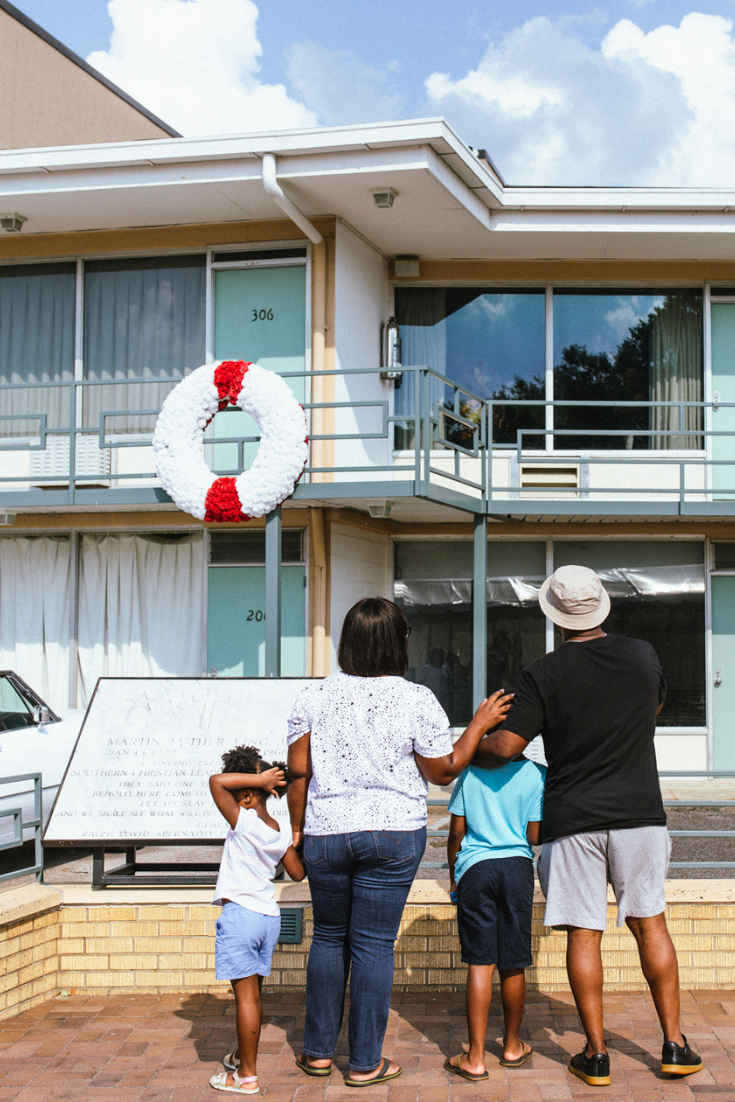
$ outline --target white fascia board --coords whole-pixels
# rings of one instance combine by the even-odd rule
[[[261,181],[260,159],[236,160],[179,163],[164,165],[132,164],[90,169],[74,168],[41,174],[31,173],[0,176],[0,196],[19,198],[28,195],[44,195],[80,191],[106,191],[165,186],[183,186],[190,184]]]
[[[735,209],[735,188],[656,188],[650,187],[628,188],[599,188],[554,187],[522,188],[505,186],[503,197],[504,209],[545,211],[562,210],[591,210],[616,212],[639,211],[691,211]]]
[[[529,233],[636,234],[735,234],[735,213],[682,211],[620,212],[577,211],[571,212],[537,212],[526,210],[522,212],[501,211],[494,214],[489,227],[493,233],[506,233],[517,234]]]

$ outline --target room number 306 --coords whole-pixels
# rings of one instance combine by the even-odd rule
[[[251,322],[262,321],[269,321],[274,320],[273,308],[265,308],[259,309],[253,308]]]

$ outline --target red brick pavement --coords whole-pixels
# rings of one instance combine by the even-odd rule
[[[524,1033],[536,1049],[532,1062],[519,1070],[503,1070],[498,1063],[501,1022],[495,1006],[488,1031],[488,1082],[473,1084],[446,1073],[441,1066],[447,1054],[459,1052],[466,1038],[462,994],[425,991],[394,996],[384,1052],[403,1065],[403,1075],[391,1084],[365,1089],[365,1102],[585,1102],[593,1098],[607,1102],[735,1102],[735,991],[687,992],[683,998],[684,1031],[705,1059],[705,1070],[682,1081],[663,1077],[657,1069],[661,1040],[650,998],[642,993],[612,993],[605,1002],[612,1070],[612,1086],[592,1089],[566,1072],[567,1059],[583,1045],[578,1020],[568,994],[530,994]],[[221,1069],[220,1056],[231,1048],[234,1034],[231,997],[203,995],[73,996],[53,999],[13,1019],[0,1021],[0,1102],[67,1102],[213,1102],[218,1096],[208,1086],[209,1075]],[[265,1014],[259,1069],[261,1087],[268,1102],[357,1102],[355,1090],[345,1087],[338,1071],[326,1082],[305,1077],[293,1064],[303,1033],[303,992],[264,993]],[[340,1073],[346,1070],[345,1041],[341,1039],[336,1061]]]

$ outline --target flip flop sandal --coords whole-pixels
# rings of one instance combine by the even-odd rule
[[[402,1069],[399,1067],[397,1071],[387,1074],[391,1062],[386,1057],[382,1059],[377,1076],[364,1080],[355,1080],[349,1077],[344,1078],[345,1085],[358,1088],[367,1087],[386,1082],[396,1078],[401,1075]]]
[[[209,1082],[211,1087],[217,1090],[233,1093],[252,1095],[259,1094],[258,1076],[246,1077],[239,1077],[236,1072],[219,1072],[212,1076]],[[233,1082],[233,1086],[227,1083],[228,1076],[232,1074]]]
[[[520,1057],[511,1060],[499,1059],[500,1066],[507,1068],[515,1068],[523,1066],[533,1055],[533,1051],[532,1047],[524,1043],[524,1051]]]
[[[222,1059],[223,1066],[227,1071],[234,1072],[238,1071],[239,1064],[235,1060],[234,1049],[233,1051],[225,1055]]]
[[[463,1078],[470,1081],[483,1081],[489,1078],[487,1070],[482,1073],[472,1073],[462,1068],[461,1064],[461,1060],[464,1053],[461,1053],[454,1057],[447,1058],[443,1065],[446,1070]],[[451,1061],[457,1060],[456,1064]]]
[[[295,1064],[306,1074],[315,1077],[325,1077],[331,1075],[334,1065],[330,1063],[329,1067],[318,1068],[311,1065],[307,1062],[307,1057],[302,1053],[295,1057]]]

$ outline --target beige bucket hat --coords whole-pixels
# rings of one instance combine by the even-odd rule
[[[611,607],[610,599],[597,574],[591,569],[576,564],[558,568],[542,585],[539,594],[539,603],[546,616],[559,626],[572,630],[586,630],[599,626],[608,617]]]

